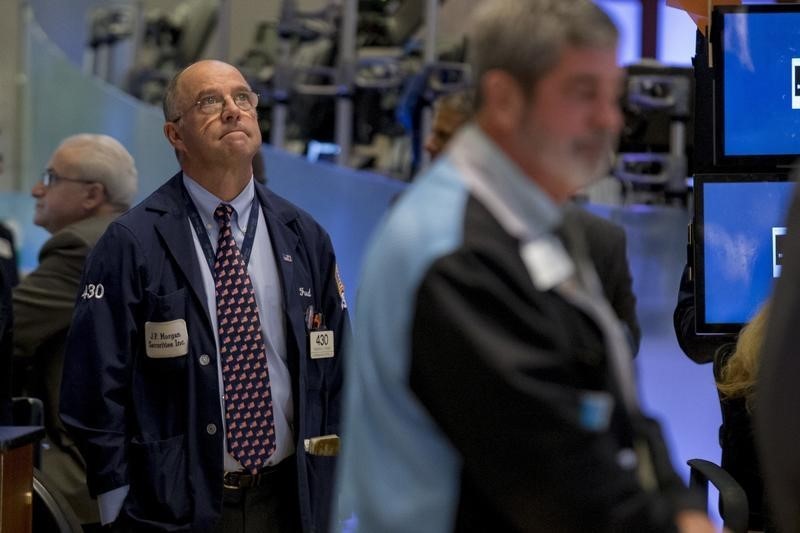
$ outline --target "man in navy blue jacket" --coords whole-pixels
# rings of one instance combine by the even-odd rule
[[[201,61],[180,72],[166,90],[164,131],[180,162],[181,172],[110,226],[88,259],[67,348],[61,400],[61,416],[86,458],[90,491],[98,496],[102,521],[121,531],[324,531],[332,486],[333,457],[313,455],[315,438],[338,439],[341,350],[349,330],[348,315],[329,235],[307,214],[252,180],[251,160],[262,143],[256,115],[257,97],[237,69],[220,61]],[[253,466],[231,452],[240,437],[231,433],[233,402],[227,368],[230,362],[219,348],[226,343],[214,281],[227,274],[214,259],[229,233],[252,286],[268,376],[256,385],[271,390],[266,407],[250,406],[244,417],[268,415],[269,426],[255,428],[255,433],[271,435],[270,453]],[[218,224],[215,212],[229,212],[230,225]]]

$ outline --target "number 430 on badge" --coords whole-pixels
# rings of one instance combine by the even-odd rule
[[[324,330],[322,331],[311,331],[309,334],[310,355],[311,359],[330,358],[334,357],[334,332],[331,330]]]

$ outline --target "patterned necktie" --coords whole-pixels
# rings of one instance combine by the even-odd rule
[[[218,329],[225,396],[225,409],[228,451],[250,472],[255,474],[275,450],[276,445],[269,375],[257,304],[253,287],[246,269],[246,264],[232,235],[231,222],[233,207],[227,204],[220,204],[214,212],[214,217],[220,227],[214,270],[216,274],[215,288],[216,292]]]

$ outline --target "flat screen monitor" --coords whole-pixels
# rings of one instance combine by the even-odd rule
[[[800,153],[800,5],[769,4],[761,5],[717,6],[712,13],[712,42],[714,65],[715,132],[714,137],[716,165],[721,171],[746,169],[755,172],[771,172],[793,164]]]
[[[694,182],[695,215],[693,236],[696,318],[697,333],[735,333],[750,320],[770,293],[775,279],[780,276],[783,255],[782,246],[786,231],[785,219],[793,193],[795,184],[784,175],[696,175]]]

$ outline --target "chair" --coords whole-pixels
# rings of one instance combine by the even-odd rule
[[[82,533],[82,526],[67,501],[54,487],[52,481],[38,469],[41,463],[41,446],[37,444],[34,448],[32,533]],[[12,402],[12,421],[15,426],[44,426],[44,410],[43,403],[39,398],[25,397],[13,397]]]
[[[83,529],[78,518],[65,498],[55,487],[54,483],[43,473],[39,469],[41,465],[41,444],[34,447],[33,496],[33,510],[32,533],[82,533]],[[12,418],[14,425],[23,426],[44,426],[44,408],[43,403],[40,399],[31,397],[13,397],[12,402]]]
[[[739,481],[719,465],[703,459],[692,459],[687,462],[690,467],[690,487],[700,489],[704,495],[706,507],[708,502],[708,482],[719,490],[719,510],[725,526],[733,533],[747,533],[750,519],[750,506],[747,493]],[[733,403],[729,402],[726,404],[724,398],[720,395],[720,405],[724,424],[720,428],[720,445],[724,454],[731,451],[725,447],[730,445],[723,436],[726,427],[740,434],[747,431],[749,426],[749,415],[746,411],[743,398]],[[715,381],[720,381],[722,369],[734,352],[736,344],[732,342],[726,342],[716,348],[713,361],[713,372]],[[741,447],[746,441],[752,447],[752,442],[742,438],[736,444]],[[752,448],[753,461],[755,461],[755,452]]]
[[[708,493],[707,489],[709,481],[719,492],[719,510],[725,527],[733,533],[747,533],[748,529],[749,508],[746,494],[740,485],[730,474],[714,463],[703,459],[692,459],[686,462],[690,467],[690,477],[689,486],[700,490],[704,496],[704,505],[708,506]]]
[[[12,419],[14,425],[23,426],[44,426],[44,410],[43,403],[40,399],[31,397],[14,397],[12,400]]]
[[[44,408],[43,403],[40,399],[31,397],[14,397],[12,400],[12,419],[13,425],[20,426],[44,426]],[[38,443],[34,448],[33,466],[38,469],[41,465],[41,448],[42,444]]]
[[[52,482],[39,469],[34,469],[33,488],[33,533],[82,533],[82,526],[68,503],[61,493],[53,487]]]

